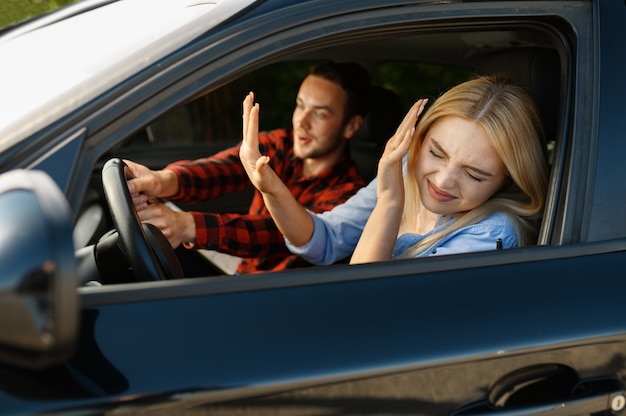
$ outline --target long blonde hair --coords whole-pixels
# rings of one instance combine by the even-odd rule
[[[439,97],[421,118],[414,133],[408,155],[408,168],[405,177],[405,210],[407,221],[416,218],[420,208],[419,191],[414,172],[421,146],[432,125],[442,117],[455,116],[477,123],[496,151],[508,173],[508,177],[504,186],[482,205],[468,212],[455,215],[455,220],[450,226],[422,240],[408,250],[407,255],[416,255],[450,233],[480,221],[496,211],[509,215],[516,229],[520,247],[536,243],[538,229],[544,208],[548,179],[548,171],[544,133],[538,110],[533,100],[525,89],[502,78],[484,76],[467,81],[452,88]]]

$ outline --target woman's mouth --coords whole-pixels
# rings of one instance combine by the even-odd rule
[[[428,191],[431,197],[437,201],[440,202],[448,202],[452,200],[456,199],[456,197],[444,191],[443,191],[437,187],[432,183],[429,181],[427,181],[428,187]]]

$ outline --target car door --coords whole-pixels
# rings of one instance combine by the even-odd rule
[[[613,397],[622,394],[624,340],[620,298],[621,284],[613,282],[611,270],[624,261],[623,242],[612,246],[584,245],[558,253],[546,246],[519,252],[428,259],[423,262],[401,261],[388,264],[327,268],[254,277],[226,278],[200,282],[180,281],[163,287],[123,289],[83,290],[83,342],[98,349],[81,347],[68,367],[98,384],[101,391],[125,397],[129,392],[167,392],[172,409],[199,404],[205,411],[305,414],[316,411],[325,414],[447,414],[476,399],[478,406],[519,406],[518,414],[540,414],[545,407],[573,406],[572,415],[607,410]],[[589,254],[595,251],[615,254]]]

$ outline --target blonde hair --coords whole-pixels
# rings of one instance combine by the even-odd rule
[[[548,179],[548,171],[544,133],[537,107],[527,91],[503,78],[485,76],[473,79],[453,87],[437,99],[420,120],[414,133],[408,155],[408,168],[405,177],[405,211],[408,220],[416,218],[420,205],[419,191],[414,172],[421,146],[432,125],[443,117],[454,116],[477,123],[499,156],[509,176],[504,186],[482,205],[466,213],[458,213],[450,226],[422,240],[408,250],[407,255],[415,256],[425,250],[450,233],[480,221],[495,212],[503,212],[511,218],[521,247],[536,243],[538,229],[544,208]]]

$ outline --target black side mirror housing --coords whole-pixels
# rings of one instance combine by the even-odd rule
[[[13,170],[0,175],[0,317],[0,363],[27,368],[43,368],[63,361],[71,355],[76,341],[79,316],[78,305],[76,266],[72,236],[72,214],[64,195],[53,180],[45,173],[41,171]]]

